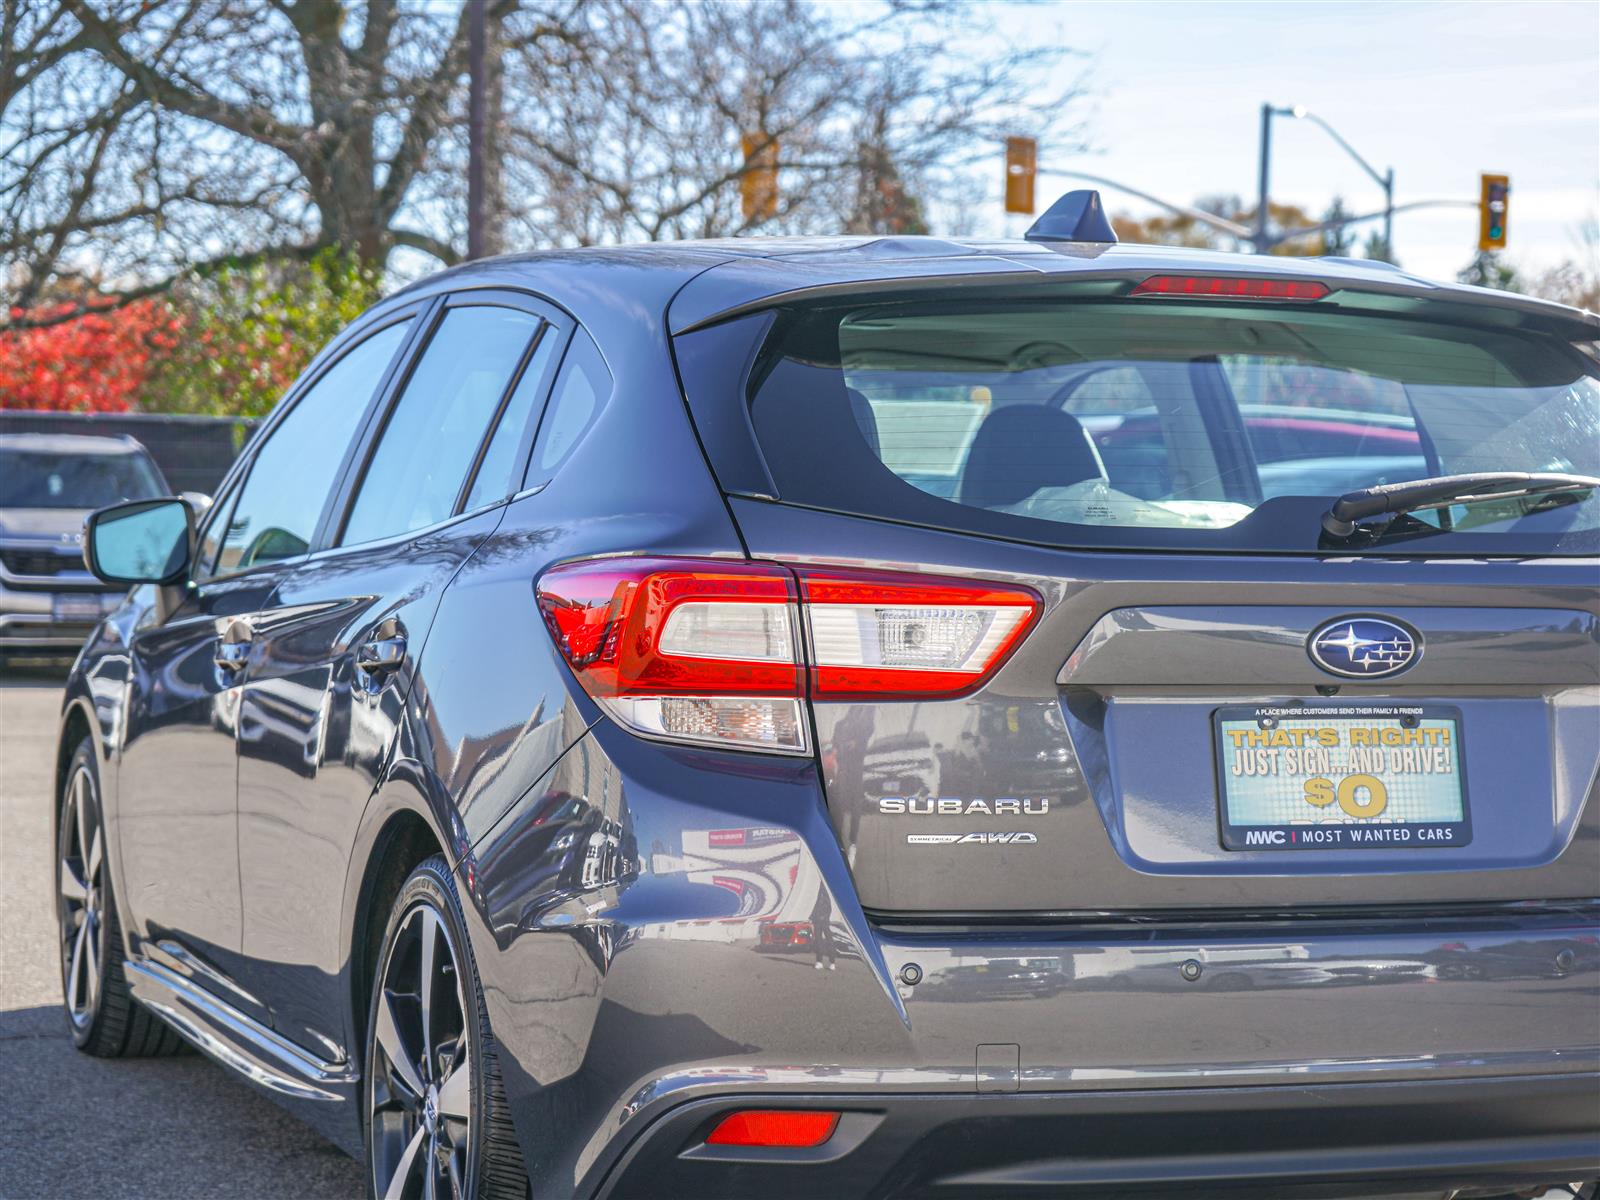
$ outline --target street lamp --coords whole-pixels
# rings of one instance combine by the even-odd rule
[[[1392,167],[1381,173],[1364,158],[1325,120],[1301,106],[1276,107],[1263,103],[1262,112],[1259,175],[1259,195],[1255,226],[1255,248],[1258,253],[1266,251],[1270,245],[1267,231],[1271,122],[1274,115],[1310,121],[1323,129],[1385,192],[1384,221],[1384,240],[1386,251],[1393,256],[1392,233],[1394,171]]]

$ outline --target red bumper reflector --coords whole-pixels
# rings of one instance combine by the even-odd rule
[[[745,1110],[730,1114],[717,1125],[706,1139],[708,1145],[803,1148],[822,1145],[832,1137],[840,1118],[840,1113],[832,1111]]]
[[[1219,276],[1157,275],[1145,279],[1131,290],[1130,296],[1191,296],[1205,298],[1230,298],[1299,301],[1317,301],[1330,294],[1330,288],[1321,282],[1278,278],[1244,278]]]

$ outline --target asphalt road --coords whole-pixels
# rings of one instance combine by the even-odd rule
[[[364,1188],[359,1165],[227,1071],[196,1054],[164,1059],[102,1060],[75,1051],[62,1014],[53,907],[51,760],[60,695],[56,680],[47,674],[22,676],[0,675],[0,1144],[0,1199],[9,1200],[146,1197],[179,1198],[360,1197]]]

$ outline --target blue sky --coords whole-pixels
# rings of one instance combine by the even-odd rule
[[[1092,91],[1085,109],[1094,151],[1059,165],[1099,174],[1184,203],[1204,194],[1237,193],[1254,203],[1260,104],[1303,105],[1335,126],[1377,169],[1396,168],[1396,201],[1477,197],[1479,171],[1508,173],[1513,189],[1507,258],[1535,270],[1580,254],[1576,229],[1600,208],[1600,2],[1585,0],[1457,3],[1343,2],[1178,3],[1165,0],[997,2],[995,19],[1007,35],[1029,43],[1043,38],[1092,53]],[[1308,122],[1279,119],[1274,124],[1273,197],[1321,212],[1337,191],[1356,212],[1380,208],[1382,192],[1321,130]],[[1396,217],[1395,248],[1404,267],[1432,277],[1453,277],[1475,251],[1477,212],[1440,209]],[[978,215],[976,234],[1020,233],[1028,222],[999,213],[997,163],[994,202]],[[1039,185],[1042,203],[1080,183],[1044,175]],[[1105,191],[1109,208],[1143,215],[1150,206]]]

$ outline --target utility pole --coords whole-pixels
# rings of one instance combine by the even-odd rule
[[[469,6],[469,147],[467,212],[468,220],[468,259],[483,257],[485,240],[486,110],[486,84],[485,59],[486,55],[485,0],[468,0]]]
[[[1255,216],[1253,248],[1256,253],[1265,253],[1270,249],[1267,232],[1268,226],[1271,123],[1275,111],[1270,104],[1262,103],[1258,182],[1258,203]]]
[[[1310,121],[1324,130],[1384,191],[1385,205],[1383,212],[1385,250],[1393,259],[1392,221],[1395,210],[1393,195],[1395,170],[1391,167],[1381,174],[1352,147],[1350,143],[1322,118],[1300,106],[1276,107],[1263,103],[1262,114],[1258,210],[1256,215],[1254,248],[1257,253],[1265,253],[1275,244],[1287,239],[1288,234],[1270,239],[1267,229],[1271,121],[1274,116],[1283,116]]]
[[[1394,261],[1394,256],[1392,232],[1392,223],[1394,211],[1393,191],[1394,181],[1394,170],[1392,166],[1386,170],[1383,182],[1385,197],[1385,209],[1383,230],[1384,250],[1390,261]]]

